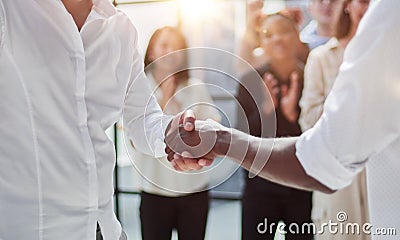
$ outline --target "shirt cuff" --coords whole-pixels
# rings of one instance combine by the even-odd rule
[[[173,116],[171,116],[167,115],[169,116],[164,116],[162,122],[162,128],[163,132],[162,133],[162,137],[155,140],[154,147],[154,157],[159,158],[167,156],[167,155],[165,152],[166,145],[164,141],[165,137],[165,133],[167,128],[169,124],[173,119]]]
[[[320,182],[332,190],[337,190],[350,185],[353,179],[357,174],[357,172],[346,167],[330,152],[326,143],[317,128],[312,128],[302,134],[296,145],[296,156],[307,174]]]

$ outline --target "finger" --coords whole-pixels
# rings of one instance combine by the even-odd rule
[[[275,96],[279,94],[281,90],[281,88],[277,86],[273,88],[272,87],[271,91]]]
[[[178,159],[183,158],[178,154],[174,153],[173,157],[174,159]]]
[[[165,149],[165,153],[168,154],[173,151],[172,150],[169,146],[166,146]]]
[[[278,87],[278,82],[276,78],[271,74],[269,73],[265,73],[267,74],[264,74],[263,78],[268,86],[272,88],[276,87],[277,85]]]
[[[173,161],[171,161],[172,166],[173,166],[176,171],[183,171],[177,164],[174,159]]]
[[[209,159],[200,159],[199,161],[198,159],[198,164],[201,166],[205,167],[210,166],[213,162],[213,160]]]
[[[288,86],[287,85],[283,85],[282,87],[281,85],[281,90],[282,96],[286,96],[288,92]]]
[[[180,159],[174,159],[173,162],[177,165],[174,165],[175,170],[176,169],[180,169],[180,171],[186,171],[190,170],[188,166],[186,164],[183,158],[178,158]]]
[[[174,155],[176,154],[172,151],[171,151],[167,154],[167,158],[169,162],[170,161],[174,160]]]
[[[187,158],[183,158],[183,162],[184,161],[186,166],[191,170],[198,170],[202,169],[203,166],[199,165],[199,164],[197,159]]]
[[[191,155],[188,151],[184,151],[183,153],[182,151],[182,156],[183,160],[188,168],[192,169],[196,169],[197,170],[201,168],[201,166],[197,164],[197,159],[194,159],[192,153]]]
[[[179,123],[183,123],[184,128],[186,131],[190,131],[194,130],[196,117],[193,111],[189,109],[190,110],[186,110],[182,115]]]
[[[291,89],[293,89],[297,90],[299,88],[300,82],[300,78],[298,73],[297,72],[293,72],[290,77],[290,83]]]
[[[203,167],[198,164],[198,159],[194,159],[191,153],[190,153],[186,151],[182,152],[182,158],[187,168],[189,168],[189,170],[199,170]]]

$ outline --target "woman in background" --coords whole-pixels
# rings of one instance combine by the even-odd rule
[[[142,174],[140,215],[142,236],[143,240],[150,240],[171,239],[173,229],[177,230],[179,239],[188,240],[204,239],[209,205],[208,186],[208,180],[205,173],[184,173],[175,171],[165,157],[156,159],[135,151],[134,161],[138,171]],[[145,58],[145,70],[154,94],[166,114],[178,113],[187,108],[193,109],[198,119],[204,120],[208,118],[219,121],[220,117],[217,110],[211,106],[213,102],[204,84],[201,80],[189,77],[188,64],[188,58],[186,50],[187,44],[184,36],[177,28],[168,26],[156,30],[150,39]]]
[[[246,73],[241,79],[237,97],[238,101],[246,116],[247,120],[238,115],[238,128],[246,132],[250,131],[251,135],[259,137],[275,137],[275,129],[277,137],[299,136],[301,131],[298,121],[300,110],[298,103],[302,90],[303,72],[304,64],[298,57],[299,49],[304,48],[304,44],[301,43],[296,23],[291,18],[281,14],[273,14],[267,16],[260,26],[259,37],[260,44],[264,51],[266,57],[262,66],[253,71]],[[279,221],[283,222],[288,226],[292,223],[300,224],[310,223],[312,193],[280,185],[258,177],[250,178],[246,176],[242,204],[242,240],[269,239],[273,240]],[[295,239],[312,240],[312,234],[292,234],[287,230],[286,240],[291,240]],[[259,231],[259,224],[263,222],[267,219],[268,225],[266,231]],[[239,115],[242,109],[237,109]]]
[[[341,8],[338,14],[334,31],[334,37],[327,43],[315,49],[311,52],[305,68],[305,74],[303,94],[300,103],[301,109],[300,124],[303,131],[312,127],[320,117],[323,111],[323,104],[333,85],[343,59],[344,50],[355,34],[361,19],[367,10],[369,5],[370,0],[341,0]],[[368,212],[365,175],[364,170],[351,185],[344,189],[338,191],[332,195],[328,195],[318,192],[314,192],[313,203],[312,218],[318,227],[330,221],[339,223],[337,216],[340,212],[345,212],[348,218],[346,222],[351,223],[358,223],[362,226],[368,222]],[[327,231],[324,235],[316,235],[316,239],[331,240],[337,239],[339,240],[354,239],[355,235],[335,234],[329,234]],[[361,235],[357,235],[357,239],[369,239],[368,235],[363,235],[361,230]]]

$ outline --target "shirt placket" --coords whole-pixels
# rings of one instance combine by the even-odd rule
[[[88,173],[87,177],[88,183],[88,213],[87,236],[91,236],[95,230],[94,228],[97,221],[98,201],[98,187],[97,172],[95,154],[93,143],[90,134],[88,124],[88,119],[87,104],[85,99],[86,87],[86,63],[85,51],[82,38],[79,32],[76,30],[77,34],[73,36],[74,44],[76,51],[72,53],[71,58],[75,66],[76,75],[75,80],[76,84],[75,95],[78,117],[79,120],[78,125],[85,153],[84,157]]]

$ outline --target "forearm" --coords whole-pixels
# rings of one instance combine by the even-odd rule
[[[259,47],[258,37],[256,32],[251,31],[247,30],[249,31],[246,31],[243,37],[242,41],[240,45],[240,57],[247,61],[251,64],[254,59],[253,54],[254,48],[255,50],[258,46]]]
[[[259,176],[265,179],[288,186],[306,190],[316,190],[327,193],[331,193],[334,192],[313,178],[307,175],[296,156],[295,144],[298,138],[264,139],[249,136],[241,132],[234,130],[231,134],[231,143],[227,156],[233,159],[242,165],[242,167]]]

